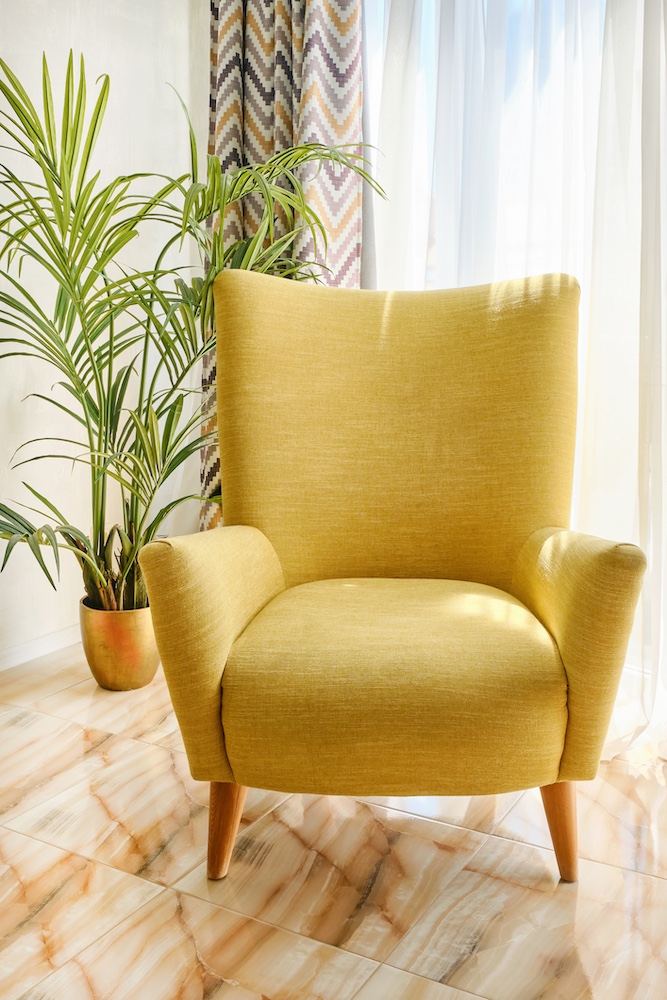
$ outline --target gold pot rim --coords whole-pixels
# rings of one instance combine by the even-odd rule
[[[142,608],[128,609],[117,609],[117,610],[93,608],[87,602],[89,599],[87,595],[84,595],[79,602],[80,607],[84,608],[87,613],[112,614],[130,614],[145,611],[150,611],[150,607],[148,605]]]

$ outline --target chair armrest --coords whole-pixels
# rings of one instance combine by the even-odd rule
[[[533,533],[524,544],[518,556],[510,588],[513,595],[523,602],[550,632],[557,644],[566,673],[568,688],[568,722],[558,780],[586,780],[595,776],[614,704],[646,563],[644,553],[633,544],[618,544],[580,533],[556,528],[547,528]]]
[[[201,780],[234,781],[225,749],[221,708],[221,680],[231,646],[247,625],[268,602],[285,588],[283,573],[273,546],[258,528],[243,526],[228,526],[200,533],[157,541],[143,547],[139,559],[146,583],[158,647],[193,776]]]

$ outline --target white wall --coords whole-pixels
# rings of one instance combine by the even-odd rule
[[[174,174],[187,170],[189,155],[187,133],[178,101],[168,83],[176,88],[190,109],[203,155],[206,150],[208,112],[209,0],[0,0],[0,55],[17,74],[37,103],[40,99],[41,53],[47,54],[55,91],[62,78],[69,50],[85,55],[90,107],[95,102],[95,79],[103,72],[111,77],[110,101],[96,154],[97,163],[108,176],[141,169]],[[25,479],[60,505],[82,529],[90,527],[84,470],[73,472],[62,462],[37,463],[12,471],[9,467],[17,445],[39,434],[58,432],[54,408],[34,400],[21,401],[30,392],[48,392],[54,373],[27,359],[11,359],[0,363],[0,500],[26,500],[21,481]],[[60,588],[55,594],[25,547],[18,547],[0,578],[0,669],[75,640],[79,598],[84,593],[75,559],[64,552]],[[194,503],[189,513],[169,528],[179,531],[194,529],[197,517]],[[198,490],[198,468],[194,462],[188,470],[192,491]]]

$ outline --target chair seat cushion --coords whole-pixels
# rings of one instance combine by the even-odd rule
[[[557,777],[567,721],[565,672],[553,638],[527,608],[509,594],[488,586],[458,581],[423,579],[334,579],[298,585],[283,592],[264,607],[234,643],[223,676],[222,714],[226,748],[235,779],[240,784],[281,790],[351,795],[488,794],[552,783]]]

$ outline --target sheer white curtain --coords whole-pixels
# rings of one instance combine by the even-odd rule
[[[383,288],[446,287],[551,271],[572,272],[581,282],[580,420],[573,525],[582,530],[641,544],[649,558],[649,569],[607,750],[613,753],[644,729],[653,738],[664,737],[666,661],[663,637],[667,556],[662,528],[667,498],[662,459],[667,409],[665,357],[667,282],[667,130],[666,70],[667,0],[364,0],[366,140],[375,146],[376,173],[388,192],[388,202],[375,201],[363,241],[374,258],[364,269]]]

